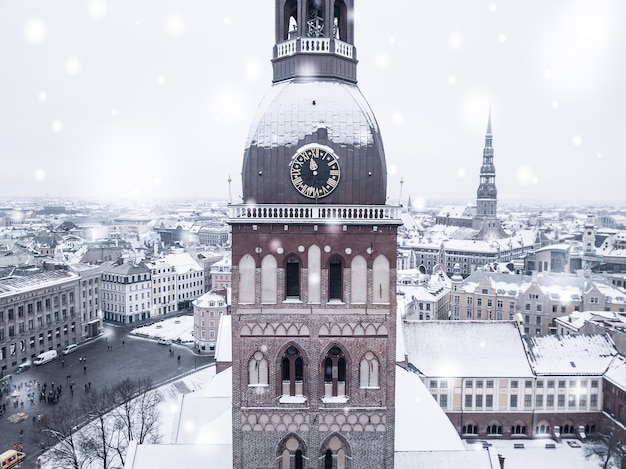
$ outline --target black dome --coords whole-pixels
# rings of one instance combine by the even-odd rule
[[[244,203],[264,204],[292,204],[315,203],[346,205],[357,205],[386,204],[386,164],[381,136],[374,115],[365,99],[356,85],[335,81],[297,81],[293,80],[274,84],[260,105],[249,134],[244,154],[242,177]],[[315,200],[301,195],[292,184],[290,177],[290,163],[292,158],[302,146],[314,143],[330,147],[338,158],[341,171],[341,179],[336,189],[326,197]]]

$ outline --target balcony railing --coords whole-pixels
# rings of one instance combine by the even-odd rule
[[[341,223],[345,224],[358,223],[366,221],[375,222],[379,224],[400,224],[399,215],[399,207],[395,206],[379,205],[358,206],[354,205],[345,206],[335,205],[254,205],[240,204],[242,205],[230,205],[229,210],[229,223],[255,222],[260,223],[275,223],[279,221],[287,221],[300,220],[304,222],[319,223]]]
[[[317,54],[328,54],[332,53],[350,59],[354,58],[354,46],[337,39],[325,38],[303,37],[300,37],[277,44],[276,58],[279,58],[292,55],[298,52]]]

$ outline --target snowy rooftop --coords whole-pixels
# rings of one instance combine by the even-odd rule
[[[4,294],[13,295],[17,292],[22,292],[24,291],[62,284],[66,282],[75,280],[79,277],[74,273],[62,270],[40,272],[32,275],[20,276],[14,276],[0,279],[0,297]]]
[[[426,376],[459,377],[532,377],[532,371],[528,362],[521,336],[516,324],[511,321],[418,321],[414,322],[406,321],[404,327],[404,336],[406,352],[410,363]]]
[[[573,334],[569,335],[553,335],[533,337],[528,339],[529,355],[532,366],[537,374],[555,374],[564,375],[568,374],[577,375],[581,374],[588,375],[602,375],[612,361],[614,356],[618,353],[613,342],[608,335],[596,335]]]
[[[611,364],[608,369],[604,375],[604,379],[617,385],[622,389],[626,388],[626,358],[622,356],[618,356]]]
[[[165,261],[171,265],[175,268],[177,274],[184,273],[192,270],[197,271],[202,270],[202,269],[196,260],[195,260],[188,252],[181,253],[169,254],[164,257]]]

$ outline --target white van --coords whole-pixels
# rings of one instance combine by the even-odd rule
[[[77,345],[75,344],[69,344],[62,352],[62,354],[65,355],[69,354],[73,352],[77,349]]]
[[[52,351],[47,351],[42,353],[37,356],[33,362],[34,365],[41,365],[53,360],[57,358],[57,354],[58,355],[56,350],[50,350]]]

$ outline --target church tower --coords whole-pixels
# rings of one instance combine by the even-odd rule
[[[493,138],[491,126],[491,110],[488,119],[487,130],[485,138],[485,146],[483,152],[483,160],[480,172],[480,182],[477,191],[477,199],[476,216],[473,222],[473,228],[479,230],[475,238],[487,240],[506,237],[507,235],[502,228],[500,220],[497,217],[497,190],[495,182],[495,167],[493,162],[494,154],[492,143]]]
[[[493,163],[494,152],[492,144],[491,115],[490,111],[488,119],[487,130],[485,138],[485,146],[483,152],[483,161],[480,172],[480,183],[477,192],[477,217],[482,219],[489,218],[495,218],[497,215],[497,189],[495,183],[495,167]]]
[[[273,82],[252,123],[244,152],[242,171],[243,203],[229,207],[232,239],[233,450],[234,469],[344,469],[393,468],[394,457],[396,301],[395,297],[397,229],[400,224],[398,208],[385,205],[387,173],[383,144],[373,112],[357,86],[353,0],[276,0]]]

